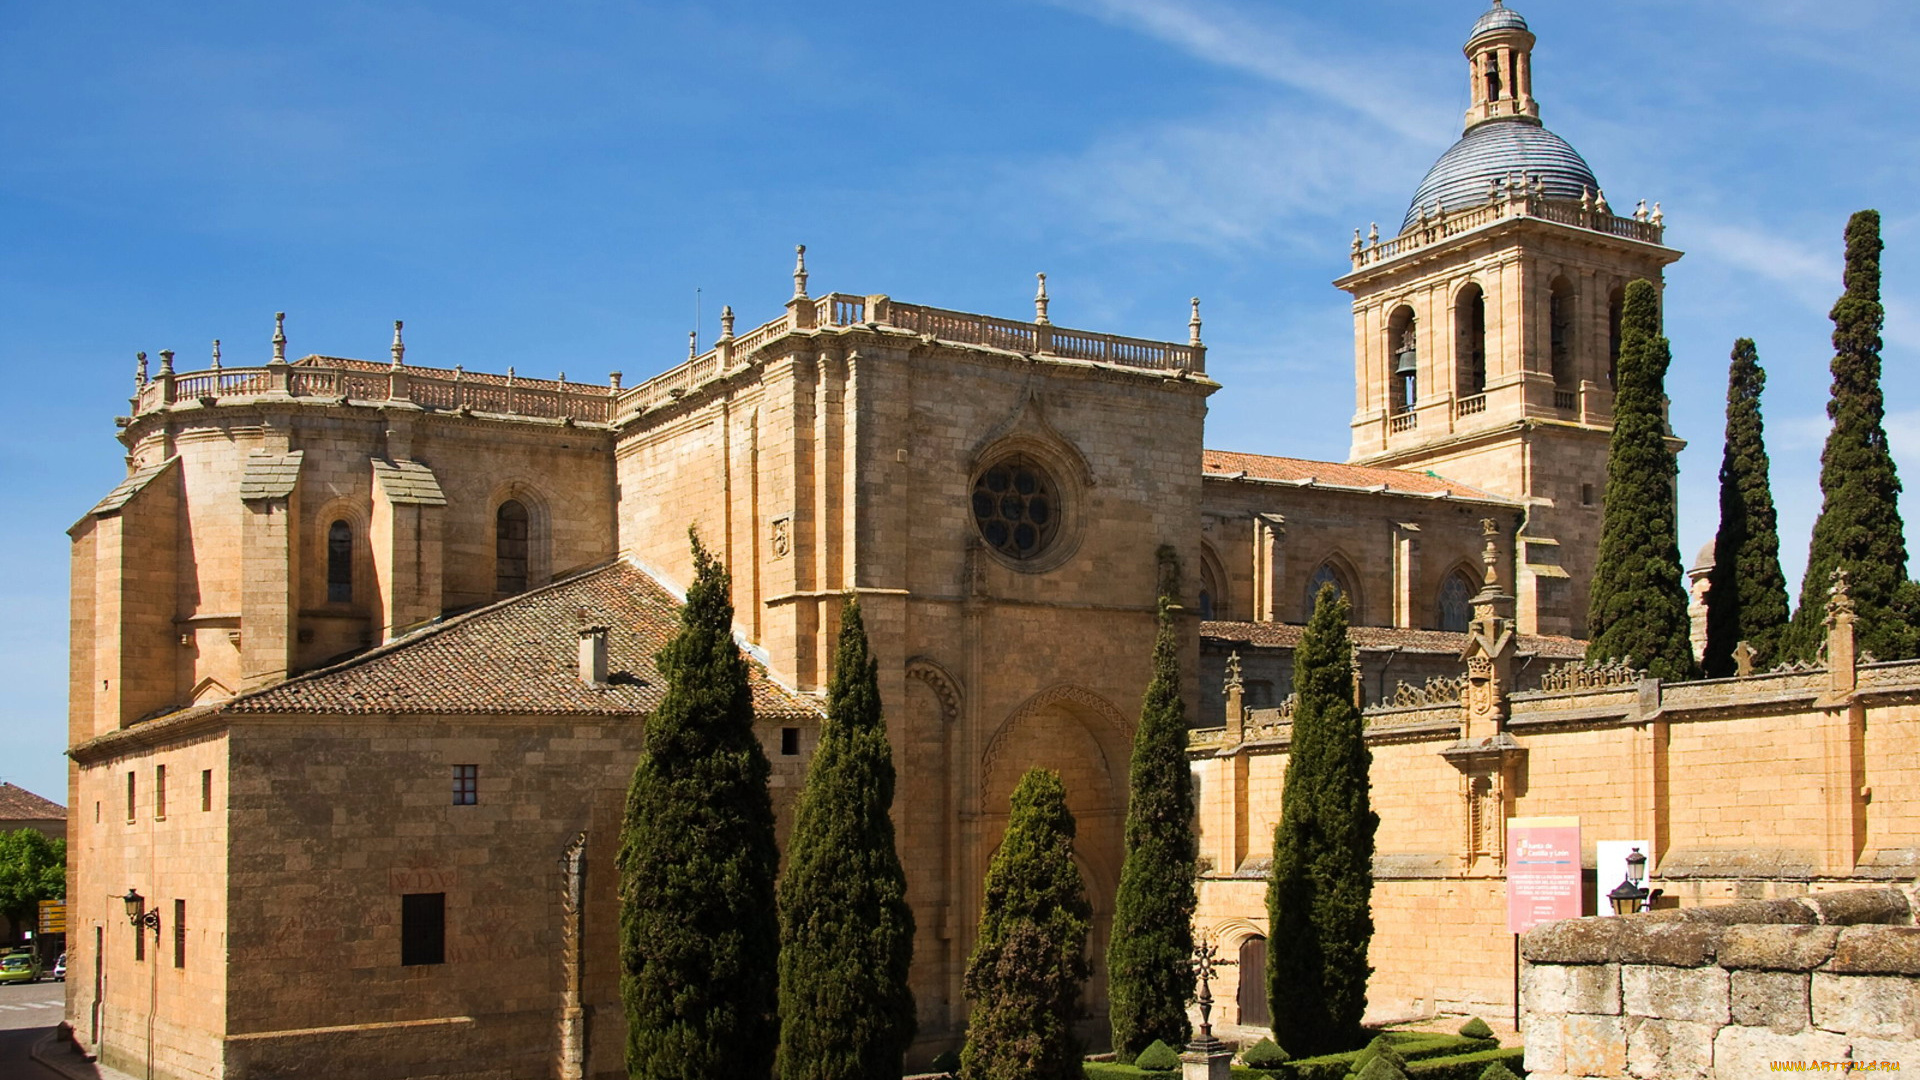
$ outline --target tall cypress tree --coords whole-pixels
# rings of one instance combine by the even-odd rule
[[[1760,400],[1766,377],[1752,339],[1737,340],[1730,361],[1723,459],[1720,470],[1720,519],[1707,595],[1707,634],[1703,665],[1709,678],[1735,674],[1734,650],[1743,639],[1754,649],[1755,664],[1763,668],[1776,660],[1780,636],[1788,620],[1788,598],[1780,563],[1776,512],[1769,483],[1769,461],[1764,442]]]
[[[882,713],[877,670],[856,598],[846,602],[828,690],[828,715],[802,793],[780,886],[780,1039],[777,1063],[780,1080],[899,1080],[903,1055],[916,1031],[914,1000],[908,984],[915,928],[890,816],[896,777]]]
[[[1122,1061],[1129,1061],[1157,1039],[1175,1047],[1185,1043],[1190,1029],[1185,1006],[1194,995],[1191,963],[1197,846],[1192,825],[1192,776],[1185,752],[1187,724],[1181,689],[1179,649],[1170,600],[1161,597],[1152,675],[1133,740],[1125,850],[1108,955],[1110,1016],[1113,1044]]]
[[[776,959],[779,941],[774,885],[778,862],[767,760],[754,734],[747,666],[733,638],[729,575],[693,535],[694,577],[676,636],[655,659],[666,686],[662,702],[646,722],[646,743],[630,785],[619,853],[621,990],[628,1023],[627,1068],[635,1080],[749,1080],[768,1077],[776,1048]]]
[[[1090,971],[1084,948],[1092,914],[1072,852],[1076,824],[1065,803],[1065,788],[1056,772],[1035,768],[1027,772],[1012,796],[1010,818],[1001,846],[990,862],[977,942],[965,975],[965,990],[971,1006],[961,1069],[962,1080],[1082,1080],[1081,1048],[1071,1028],[1081,988]]]
[[[1828,415],[1832,423],[1822,456],[1823,509],[1814,527],[1800,601],[1788,634],[1787,653],[1802,659],[1815,659],[1823,642],[1825,610],[1832,570],[1845,567],[1857,613],[1856,632],[1860,647],[1885,660],[1916,656],[1915,628],[1909,623],[1912,587],[1906,580],[1907,551],[1897,501],[1902,489],[1884,430],[1884,401],[1880,385],[1883,309],[1880,300],[1880,214],[1868,209],[1853,215],[1846,230],[1845,291],[1832,309],[1834,355]]]
[[[1671,359],[1669,343],[1660,333],[1659,299],[1652,282],[1637,279],[1626,286],[1601,543],[1590,595],[1588,658],[1633,661],[1663,679],[1684,679],[1695,670],[1690,637],[1691,624],[1678,546],[1675,497],[1676,461],[1666,442],[1664,381]]]
[[[1361,1044],[1369,965],[1366,958],[1374,926],[1370,910],[1374,842],[1379,819],[1370,807],[1370,753],[1364,741],[1363,716],[1354,701],[1348,601],[1332,585],[1323,586],[1294,656],[1296,700],[1280,821],[1276,828],[1267,899],[1270,924],[1268,989],[1275,1040],[1295,1058],[1352,1049]]]

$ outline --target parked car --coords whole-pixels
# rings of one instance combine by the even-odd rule
[[[0,984],[9,983],[29,983],[36,982],[42,977],[42,970],[36,958],[30,952],[15,952],[0,958]]]
[[[64,981],[66,974],[66,969],[67,957],[63,951],[58,957],[52,970],[52,977],[57,980]]]

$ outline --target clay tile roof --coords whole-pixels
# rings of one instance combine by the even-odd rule
[[[1356,626],[1349,629],[1350,638],[1364,651],[1400,650],[1458,655],[1465,648],[1467,634],[1442,631]],[[1200,635],[1222,646],[1245,645],[1260,647],[1292,648],[1298,645],[1304,628],[1301,624],[1205,621],[1201,623]],[[1555,659],[1580,659],[1585,657],[1586,642],[1572,638],[1553,636],[1517,635],[1516,642],[1517,653]]]
[[[1386,489],[1395,493],[1504,503],[1510,500],[1428,472],[1360,466],[1330,462],[1213,450],[1203,451],[1203,473],[1208,476],[1226,478],[1246,478],[1308,486],[1365,490]]]
[[[8,782],[0,782],[0,820],[16,821],[37,820],[64,820],[67,816],[65,807]]]
[[[681,603],[644,572],[624,560],[435,624],[344,662],[231,700],[222,708],[226,713],[423,714],[551,714],[630,715],[652,712],[665,691],[653,659],[677,631]],[[819,718],[821,705],[772,682],[761,665],[749,661],[754,708],[761,717]],[[578,678],[579,629],[584,625],[609,627],[609,683],[597,689]]]
[[[282,454],[273,454],[255,450],[246,458],[239,496],[244,500],[285,498],[290,495],[297,483],[304,454],[303,450]]]
[[[444,506],[447,501],[434,473],[424,464],[408,460],[394,462],[373,458],[372,467],[375,477],[391,502],[401,504]]]

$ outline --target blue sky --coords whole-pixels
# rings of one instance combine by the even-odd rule
[[[274,310],[287,310],[292,351],[383,357],[393,318],[406,319],[410,362],[636,381],[682,357],[699,296],[706,342],[724,302],[757,325],[786,298],[793,243],[808,243],[814,291],[883,292],[908,300],[1023,318],[1037,271],[1047,271],[1058,324],[1180,340],[1191,294],[1203,297],[1211,372],[1227,386],[1211,403],[1210,446],[1342,459],[1351,407],[1351,315],[1336,289],[1354,226],[1396,224],[1426,167],[1458,136],[1466,86],[1459,48],[1482,0],[1359,0],[1319,4],[1207,0],[986,0],[944,6],[577,2],[119,4],[14,0],[0,6],[0,366],[12,391],[0,455],[11,571],[0,580],[0,728],[9,738],[0,777],[64,799],[67,527],[124,472],[111,417],[125,411],[135,351],[171,348],[192,368],[219,337],[229,365],[264,361]],[[1682,260],[1669,274],[1673,423],[1691,445],[1682,458],[1683,549],[1690,554],[1713,533],[1726,356],[1735,336],[1755,336],[1770,377],[1766,409],[1788,574],[1797,579],[1814,513],[1842,228],[1850,211],[1873,205],[1885,213],[1889,430],[1905,477],[1920,484],[1920,7],[1906,0],[1515,1],[1541,39],[1533,67],[1546,122],[1585,154],[1617,208],[1659,199]]]

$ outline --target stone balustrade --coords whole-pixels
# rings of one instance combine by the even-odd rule
[[[1351,257],[1353,270],[1363,269],[1503,221],[1532,218],[1651,244],[1663,244],[1664,218],[1660,216],[1617,216],[1604,206],[1578,200],[1550,200],[1524,187],[1504,192],[1480,206],[1450,213],[1442,209],[1437,215],[1423,218],[1396,237],[1382,241],[1376,235],[1363,242],[1357,233]]]
[[[291,363],[273,363],[256,367],[228,367],[174,374],[166,370],[136,386],[132,416],[139,417],[193,403],[205,406],[240,404],[280,397],[368,405],[402,402],[424,409],[604,423],[610,419],[612,396],[618,389],[618,376],[606,385],[518,377],[511,371],[505,376],[452,369],[384,365],[348,359],[312,357]]]

